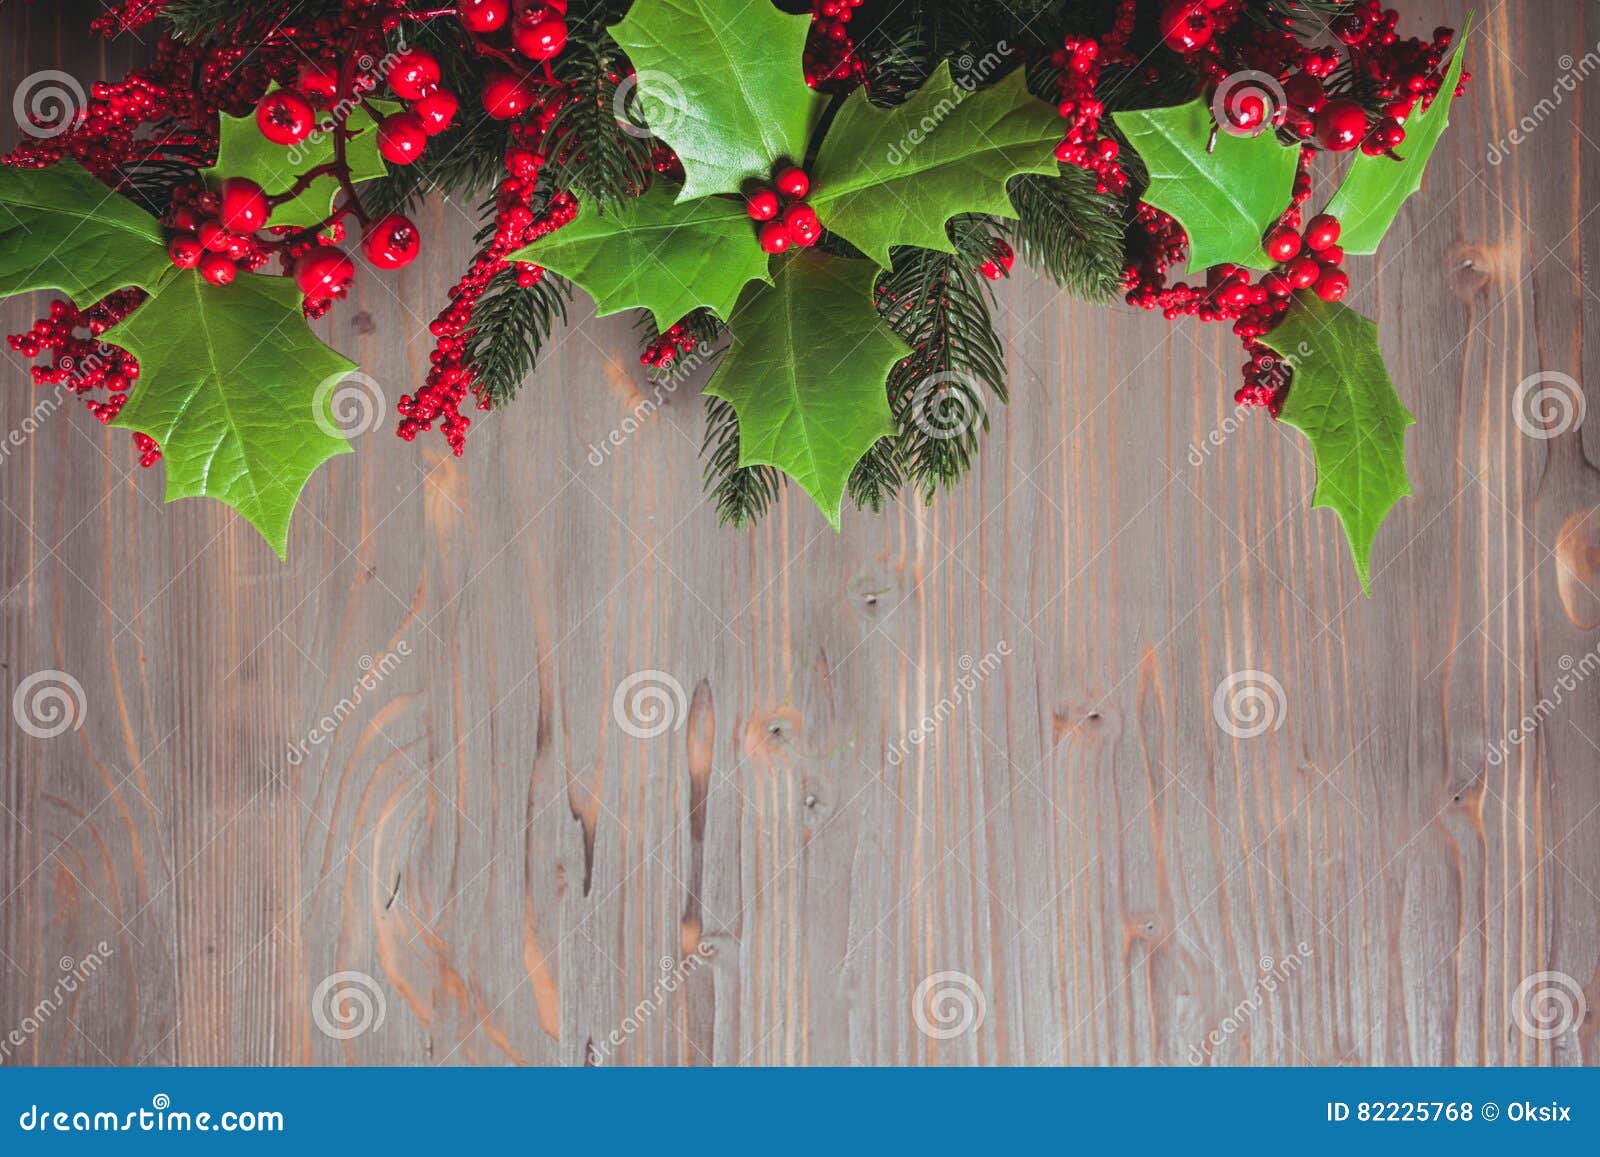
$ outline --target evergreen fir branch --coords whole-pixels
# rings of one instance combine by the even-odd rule
[[[702,447],[705,486],[716,504],[719,521],[738,527],[750,525],[765,515],[782,490],[785,476],[770,466],[740,467],[738,421],[733,407],[723,399],[707,396],[707,431]]]
[[[232,34],[236,29],[254,24],[268,28],[292,15],[297,21],[310,22],[320,17],[337,15],[342,7],[341,0],[303,0],[297,3],[265,3],[261,0],[168,0],[160,14],[179,38],[192,41],[216,40]]]
[[[539,353],[558,322],[564,322],[573,287],[566,280],[548,271],[530,287],[518,285],[514,268],[497,275],[474,312],[474,330],[467,344],[467,361],[476,367],[478,392],[496,407],[510,400],[537,365]]]
[[[605,27],[620,18],[629,5],[601,2],[582,12],[568,11],[568,44],[553,63],[556,77],[567,87],[566,98],[545,132],[546,175],[555,187],[568,189],[594,204],[605,205],[642,191],[651,179],[652,138],[635,124],[618,117],[634,88],[628,80],[628,61]]]
[[[1099,303],[1113,300],[1122,287],[1125,223],[1122,217],[1122,202],[1114,195],[1097,192],[1095,175],[1075,166],[1064,166],[1057,178],[1028,173],[1014,178],[1009,185],[1010,196],[1021,217],[1005,223],[1006,232],[1020,259],[1078,297]]]

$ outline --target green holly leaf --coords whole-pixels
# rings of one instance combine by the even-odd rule
[[[1280,421],[1301,431],[1310,441],[1318,474],[1312,507],[1330,507],[1340,517],[1363,589],[1370,594],[1370,559],[1378,527],[1398,500],[1411,494],[1404,458],[1404,430],[1415,421],[1395,391],[1380,355],[1377,325],[1342,304],[1328,303],[1305,291],[1297,293],[1285,320],[1260,340],[1285,358],[1294,370]]]
[[[746,283],[768,279],[768,257],[758,246],[751,222],[741,202],[721,197],[678,203],[673,189],[657,184],[637,198],[628,198],[604,214],[586,201],[572,223],[509,255],[508,260],[536,263],[577,283],[595,299],[599,316],[637,307],[649,309],[663,330],[699,306],[706,306],[728,319]]]
[[[637,74],[636,108],[654,134],[670,144],[683,164],[687,181],[678,199],[688,201],[714,194],[738,192],[747,180],[768,180],[777,160],[803,161],[812,131],[826,106],[826,99],[806,85],[801,63],[812,17],[783,14],[767,0],[639,0],[609,32],[631,59]]]
[[[134,202],[102,184],[76,161],[68,159],[44,170],[0,166],[0,297],[50,288],[65,293],[82,310],[111,293],[133,285],[154,292],[172,269],[161,224]]]
[[[243,118],[220,114],[220,142],[216,164],[201,173],[214,182],[233,176],[250,177],[270,195],[283,194],[293,187],[303,173],[336,159],[332,113],[319,113],[319,128],[300,144],[289,146],[276,145],[261,134],[253,113]],[[274,226],[313,227],[327,219],[341,187],[335,177],[324,174],[293,199],[274,208],[270,222]],[[353,135],[347,140],[346,157],[354,184],[387,176],[387,168],[377,149],[375,123],[364,107],[356,106],[346,122]],[[394,102],[373,100],[371,104],[386,116],[401,110]]]
[[[889,110],[873,106],[861,88],[851,95],[829,128],[814,165],[812,203],[825,226],[886,268],[891,246],[904,244],[954,253],[945,223],[960,213],[984,213],[1017,219],[1006,183],[1018,173],[1057,174],[1060,168],[1053,151],[1063,132],[1057,111],[1028,94],[1024,69],[1017,69],[993,86],[978,91],[956,86],[945,61],[922,88],[903,104]]]
[[[1420,189],[1424,171],[1447,124],[1455,90],[1462,69],[1464,44],[1471,24],[1470,14],[1460,35],[1441,88],[1425,112],[1413,113],[1405,123],[1406,140],[1394,151],[1403,158],[1398,161],[1386,156],[1357,155],[1326,211],[1338,218],[1341,224],[1340,243],[1347,253],[1372,254],[1395,220],[1404,202]]]
[[[808,253],[793,255],[780,264],[773,284],[756,284],[745,291],[729,323],[734,339],[705,392],[731,403],[739,420],[739,466],[771,465],[787,473],[808,492],[837,530],[844,492],[852,469],[878,439],[895,434],[895,424],[888,404],[886,382],[890,370],[910,349],[879,317],[872,298],[879,270],[871,263]]]
[[[291,279],[242,273],[232,285],[215,287],[188,271],[104,335],[105,340],[131,351],[140,361],[141,377],[113,424],[143,432],[159,442],[166,470],[166,500],[206,495],[233,506],[261,532],[281,558],[286,554],[288,531],[295,503],[309,476],[327,458],[351,450],[333,420],[333,385],[357,367],[318,340],[304,320],[301,295]]]
[[[1116,112],[1113,117],[1143,161],[1151,179],[1142,199],[1176,219],[1190,238],[1190,274],[1224,262],[1261,270],[1272,269],[1274,262],[1263,252],[1263,237],[1290,204],[1300,149],[1280,144],[1271,130],[1252,137],[1219,131],[1208,105],[1199,99],[1180,106]]]

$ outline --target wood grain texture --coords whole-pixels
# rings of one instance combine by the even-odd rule
[[[1591,74],[1565,92],[1557,80],[1600,41],[1600,2],[1482,4],[1467,63],[1475,77],[1428,175],[1378,260],[1354,260],[1353,304],[1381,321],[1385,356],[1419,423],[1407,441],[1415,490],[1378,539],[1374,598],[1362,599],[1332,514],[1308,511],[1312,464],[1292,433],[1230,410],[1239,352],[1225,331],[1077,303],[1026,277],[1002,292],[1014,392],[968,484],[931,506],[847,518],[837,537],[797,493],[751,534],[719,529],[699,490],[701,405],[685,385],[593,464],[589,452],[648,400],[626,319],[577,316],[514,407],[479,422],[462,461],[374,432],[312,478],[285,563],[219,504],[161,504],[161,470],[138,471],[129,439],[64,406],[0,461],[0,659],[5,699],[33,672],[64,670],[83,685],[82,726],[49,740],[0,726],[0,1025],[0,1063],[777,1064],[1593,1063],[1600,1043],[1600,679],[1556,690],[1600,644],[1600,425],[1531,439],[1512,420],[1518,384],[1541,370],[1600,381],[1600,300],[1585,278],[1600,264],[1600,108]],[[425,211],[426,258],[396,278],[368,278],[322,329],[396,400],[425,374],[428,319],[467,249],[473,222],[439,202]],[[84,46],[85,4],[0,6],[0,91],[47,67],[89,80],[119,74],[138,46]],[[1276,730],[1236,739],[1213,720],[1213,692],[1239,671],[1268,672],[1285,692]],[[1550,1040],[1521,1030],[1511,1007],[1520,984],[1541,971],[1568,976],[1589,1014]],[[662,672],[683,689],[667,733],[641,740],[617,725],[614,690],[636,671]],[[935,973],[963,973],[982,995],[982,1019],[950,1037],[918,1027],[918,986]],[[346,1040],[324,1031],[317,989],[341,972],[366,973],[384,1019]],[[6,351],[0,429],[21,430],[37,402],[21,357]],[[1465,4],[1411,2],[1410,30],[1463,22]],[[1510,729],[1557,693],[1561,702],[1495,763]],[[27,328],[39,298],[4,306],[7,332]],[[94,955],[104,965],[58,1000],[59,980]],[[324,743],[306,739],[333,712],[342,716]]]

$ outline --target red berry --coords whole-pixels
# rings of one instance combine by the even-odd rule
[[[220,192],[220,218],[223,226],[230,231],[237,233],[253,233],[266,225],[271,209],[267,196],[257,183],[245,177],[233,177],[223,181]]]
[[[420,157],[426,147],[427,134],[423,119],[413,112],[401,112],[385,118],[379,125],[377,131],[377,142],[379,151],[385,159],[394,164],[403,165],[410,164]]]
[[[292,91],[279,89],[264,96],[257,105],[256,116],[258,127],[264,137],[273,143],[286,146],[299,143],[307,138],[315,127],[315,111],[303,97]]]
[[[445,131],[449,128],[458,110],[459,102],[456,96],[445,88],[437,88],[412,103],[411,110],[421,119],[424,130],[428,135],[436,135]]]
[[[1313,254],[1321,265],[1336,267],[1342,264],[1345,252],[1342,246],[1335,244]]]
[[[215,219],[206,219],[200,223],[197,233],[199,241],[204,249],[213,252],[223,252],[230,246],[230,237],[219,221]]]
[[[507,0],[458,0],[457,8],[460,20],[471,31],[481,33],[494,31],[504,25],[510,14],[510,6]]]
[[[176,267],[183,269],[192,269],[199,265],[205,252],[198,240],[192,236],[178,236],[171,241],[168,248],[169,258]]]
[[[759,242],[763,251],[769,254],[778,254],[787,250],[794,240],[789,231],[780,221],[773,220],[764,224],[759,232]]]
[[[559,54],[566,44],[568,33],[566,21],[542,8],[533,8],[520,13],[513,24],[512,39],[517,50],[533,60],[547,61]]]
[[[776,217],[780,209],[779,197],[772,189],[760,188],[750,194],[747,200],[747,212],[752,219],[758,221],[767,221]]]
[[[519,146],[513,146],[505,153],[505,164],[509,174],[523,181],[533,181],[537,178],[543,162],[540,154],[531,149]]]
[[[1326,99],[1324,88],[1320,80],[1308,71],[1302,71],[1291,76],[1282,83],[1285,97],[1292,106],[1310,114],[1315,114],[1321,109]]]
[[[439,63],[432,54],[420,49],[412,48],[396,54],[393,64],[386,78],[390,89],[404,101],[417,101],[439,83],[441,75]]]
[[[368,260],[381,269],[393,270],[405,267],[414,260],[420,250],[420,235],[415,225],[402,214],[390,214],[373,223],[366,231],[363,241],[363,250]]]
[[[1241,133],[1258,129],[1267,117],[1267,105],[1265,99],[1257,93],[1245,93],[1236,100],[1227,101],[1225,114],[1235,130]]]
[[[992,281],[998,281],[1005,277],[1005,271],[997,260],[992,259],[984,262],[979,268],[981,274],[986,278]]]
[[[297,286],[309,301],[320,303],[346,295],[353,281],[355,270],[352,260],[339,249],[331,247],[319,247],[303,255],[295,264],[293,273]]]
[[[483,107],[491,118],[502,120],[518,117],[527,110],[532,102],[532,96],[528,88],[519,77],[509,73],[499,73],[489,77],[485,82],[482,94]]]
[[[779,193],[787,199],[798,200],[805,198],[810,190],[810,182],[808,174],[796,165],[781,169],[777,174],[775,184]]]
[[[1294,230],[1285,226],[1280,226],[1271,231],[1266,238],[1265,245],[1266,251],[1273,261],[1281,264],[1296,256],[1301,248],[1301,239]]]
[[[1321,268],[1314,258],[1302,255],[1292,260],[1285,271],[1286,276],[1293,287],[1299,289],[1308,288],[1316,283],[1321,275]]]
[[[207,253],[200,259],[198,266],[200,274],[204,280],[213,285],[221,286],[231,283],[237,275],[237,267],[234,261],[221,253]]]
[[[794,243],[802,247],[808,247],[815,244],[820,237],[822,231],[820,221],[815,211],[807,205],[797,203],[789,206],[784,212],[781,219],[782,226],[791,236]]]
[[[1305,230],[1305,240],[1307,247],[1314,251],[1324,250],[1338,241],[1341,231],[1341,226],[1337,217],[1324,213],[1314,216],[1308,223]]]
[[[1206,5],[1195,0],[1171,0],[1161,13],[1160,24],[1163,39],[1168,48],[1181,53],[1190,53],[1196,51],[1211,40],[1215,29],[1214,19]]]
[[[1314,286],[1315,293],[1322,299],[1329,302],[1336,302],[1344,296],[1348,288],[1349,281],[1348,276],[1344,271],[1334,268],[1326,268],[1321,273]]]
[[[1338,99],[1326,103],[1317,116],[1316,125],[1317,136],[1322,145],[1331,151],[1347,151],[1357,146],[1366,130],[1366,113],[1354,100]]]
[[[308,61],[299,67],[296,86],[303,95],[330,101],[336,99],[338,88],[338,75],[336,70]]]

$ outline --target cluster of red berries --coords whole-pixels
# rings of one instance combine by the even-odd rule
[[[829,89],[852,86],[865,80],[866,66],[856,51],[848,26],[863,0],[812,0],[812,29],[803,57],[803,68],[806,81],[812,88]]]
[[[539,3],[518,0],[514,10],[509,0],[459,0],[457,7],[459,18],[481,53],[508,66],[491,74],[484,83],[482,105],[489,116],[500,121],[518,118],[537,102],[537,82],[510,53],[482,38],[509,27],[511,44],[519,55],[544,66],[544,81],[554,81],[549,62],[559,55],[567,43],[566,0],[545,0]]]
[[[758,240],[763,251],[770,254],[780,254],[792,247],[811,247],[821,238],[822,226],[817,214],[805,201],[811,190],[810,176],[799,166],[782,165],[776,171],[772,186],[761,185],[749,191],[746,197],[746,208],[751,219],[759,223]]]
[[[1058,112],[1067,121],[1067,130],[1055,153],[1057,160],[1094,173],[1098,192],[1121,194],[1127,187],[1127,178],[1118,160],[1121,148],[1114,138],[1099,135],[1104,106],[1096,94],[1101,71],[1106,64],[1126,65],[1133,62],[1126,45],[1133,32],[1137,5],[1135,0],[1121,0],[1111,29],[1101,40],[1085,36],[1066,36],[1062,47],[1051,54],[1059,89]]]

